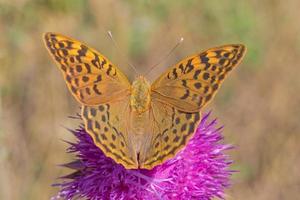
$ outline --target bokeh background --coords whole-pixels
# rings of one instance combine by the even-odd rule
[[[136,0],[129,1],[107,0],[0,0],[0,189],[0,199],[13,200],[24,199],[48,199],[56,194],[58,189],[50,186],[59,177],[67,172],[57,165],[69,161],[73,158],[65,153],[66,145],[62,140],[75,140],[65,128],[76,128],[80,121],[68,118],[80,111],[79,106],[67,89],[60,73],[46,51],[42,41],[42,33],[49,31],[62,33],[83,41],[101,52],[124,71],[132,81],[135,76],[123,57],[119,54],[108,37],[106,31],[111,30],[123,53],[137,68],[142,75],[165,54],[182,37],[186,38],[183,43],[169,58],[164,60],[148,77],[151,81],[169,67],[188,55],[219,45],[229,43],[244,43],[249,49],[242,64],[225,82],[215,99],[205,110],[213,110],[212,117],[217,117],[221,124],[225,124],[224,134],[226,143],[233,143],[237,147],[229,153],[235,161],[231,168],[240,171],[233,176],[233,185],[226,193],[226,199],[264,200],[289,199],[299,199],[300,193],[300,78],[300,27],[299,0],[251,0],[246,1],[226,0],[204,0],[166,1]]]

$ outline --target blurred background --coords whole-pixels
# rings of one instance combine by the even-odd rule
[[[66,145],[62,140],[75,140],[65,128],[76,128],[80,122],[67,117],[80,112],[79,105],[69,92],[59,71],[46,51],[42,39],[42,33],[49,31],[61,33],[83,41],[101,52],[120,68],[132,80],[134,75],[124,59],[114,47],[106,32],[111,30],[123,53],[138,69],[141,74],[158,62],[161,58],[181,37],[185,38],[184,42],[169,58],[164,60],[148,77],[152,81],[170,66],[187,56],[214,46],[230,43],[244,43],[249,49],[241,66],[231,74],[214,100],[205,110],[213,110],[212,118],[218,117],[220,125],[225,124],[224,134],[226,143],[234,144],[237,148],[229,152],[234,162],[232,169],[241,171],[233,176],[233,185],[226,193],[226,199],[266,200],[273,199],[299,199],[300,193],[300,105],[300,75],[299,71],[300,43],[300,0],[254,0],[250,1],[220,0],[151,1],[151,0],[114,1],[102,0],[0,0],[0,199],[14,200],[23,199],[48,199],[59,190],[51,185],[60,176],[68,172],[57,165],[72,160],[72,156],[65,154]]]

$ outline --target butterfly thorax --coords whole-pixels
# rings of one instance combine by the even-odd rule
[[[150,107],[150,85],[148,81],[142,76],[139,76],[132,84],[131,90],[131,94],[130,103],[132,110],[138,114],[140,114],[146,112]]]

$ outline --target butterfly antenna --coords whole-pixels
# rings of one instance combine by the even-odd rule
[[[184,40],[184,39],[182,36],[180,39],[172,49],[166,54],[154,65],[148,70],[144,76],[147,76],[154,68],[160,64],[161,64],[161,62],[168,58],[173,52]]]
[[[135,65],[131,64],[124,54],[122,52],[119,47],[117,43],[114,39],[112,35],[111,31],[109,31],[107,32],[115,47],[118,51],[119,54],[124,58],[125,58],[127,64],[133,69],[136,74],[139,74],[137,70],[134,66]]]

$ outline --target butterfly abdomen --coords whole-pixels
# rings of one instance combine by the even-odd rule
[[[140,76],[132,83],[131,93],[130,104],[132,110],[138,114],[141,114],[149,110],[150,106],[150,85],[149,83],[144,77]]]

